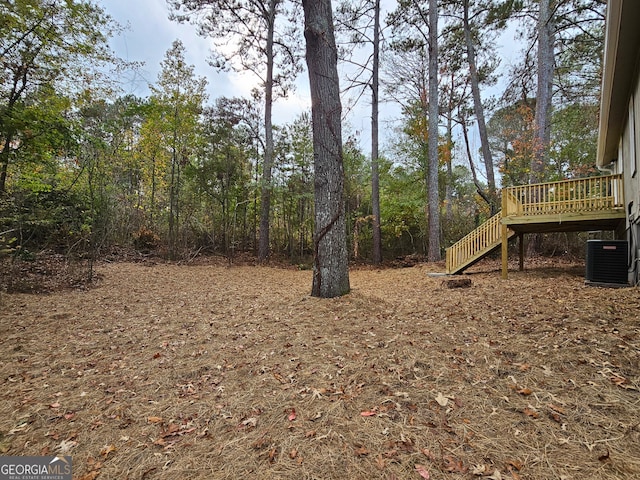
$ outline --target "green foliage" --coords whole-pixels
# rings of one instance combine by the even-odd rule
[[[528,99],[524,101],[520,101],[502,108],[495,112],[489,121],[487,127],[492,150],[497,157],[499,170],[502,175],[502,186],[520,185],[529,183],[530,166],[536,150],[534,130],[535,100]]]
[[[369,161],[362,152],[358,145],[355,136],[347,139],[343,148],[343,160],[345,175],[345,193],[346,205],[347,239],[351,256],[355,259],[370,258],[372,253],[372,216],[371,189],[367,188],[370,183],[371,167]]]
[[[75,189],[84,192],[88,209],[91,213],[92,223],[90,247],[97,255],[104,245],[121,244],[130,242],[131,236],[142,224],[139,207],[141,199],[143,167],[135,152],[133,141],[139,134],[144,114],[145,103],[134,97],[126,96],[113,103],[98,101],[84,105],[77,115],[81,130],[79,150],[74,162],[69,165],[69,170],[74,176],[73,185]]]
[[[427,230],[425,211],[425,180],[423,171],[409,166],[394,165],[387,161],[381,161],[380,166],[381,214],[382,224],[383,250],[392,256],[396,256],[408,253],[425,253]]]
[[[447,213],[444,217],[442,224],[442,243],[446,248],[456,242],[483,222],[489,217],[488,206],[478,197],[474,183],[470,172],[466,167],[459,165],[455,165],[452,170],[452,175],[450,179],[452,203],[450,207],[450,213],[447,205],[444,206]],[[445,184],[445,179],[441,178],[441,184]]]
[[[177,39],[166,54],[162,63],[157,86],[152,86],[153,95],[152,100],[156,111],[152,118],[155,124],[153,130],[161,144],[167,147],[164,156],[166,170],[169,208],[167,214],[169,258],[177,258],[180,247],[181,227],[182,217],[183,171],[193,160],[202,139],[202,126],[200,119],[204,102],[206,98],[205,90],[207,82],[204,78],[195,78],[194,67],[186,64],[184,45]]]
[[[240,99],[230,99],[222,98],[217,100],[215,107],[205,109],[202,139],[197,152],[185,169],[185,179],[189,205],[195,209],[189,227],[203,245],[208,244],[226,254],[237,247],[235,243],[240,237],[245,247],[246,231],[241,235],[237,235],[238,219],[245,226],[248,213],[247,207],[251,167],[250,162],[252,139],[246,116],[247,103]]]
[[[578,103],[596,105],[599,100],[603,55],[606,0],[571,0],[559,2],[555,16],[557,35],[557,42],[555,60],[556,66],[555,73],[557,88],[557,96],[556,105],[565,105]]]
[[[54,2],[39,0],[16,0],[0,3],[0,54],[1,62],[0,77],[0,194],[6,191],[10,164],[19,164],[27,161],[46,162],[59,155],[60,146],[67,147],[71,139],[68,114],[73,98],[90,88],[95,91],[104,84],[100,78],[100,72],[113,60],[106,42],[113,29],[112,22],[99,7],[91,3],[74,1]]]
[[[574,178],[595,175],[599,174],[596,167],[596,159],[599,106],[576,103],[556,110],[553,115],[552,142],[550,156],[552,167],[555,171],[557,177],[552,179]]]
[[[211,63],[219,70],[233,69],[239,71],[255,73],[263,82],[265,66],[272,61],[275,68],[274,83],[277,95],[285,96],[292,87],[296,76],[301,70],[302,49],[303,43],[300,37],[300,8],[297,3],[280,0],[267,2],[252,0],[240,0],[232,2],[221,0],[167,0],[171,10],[171,18],[180,22],[186,22],[197,24],[201,35],[214,39],[214,46]]]
[[[58,253],[68,253],[71,248],[78,244],[86,241],[91,228],[91,219],[88,212],[83,207],[86,203],[82,196],[76,193],[57,190],[33,192],[25,191],[21,194],[14,196],[0,203],[0,232],[9,232],[2,236],[4,245],[23,258],[27,253],[46,249]]]
[[[147,100],[126,96],[109,101],[109,83],[98,73],[114,61],[106,44],[115,25],[94,2],[75,1],[14,0],[0,2],[0,255],[29,259],[43,249],[64,253],[84,250],[97,256],[113,245],[131,245],[140,250],[178,256],[203,251],[233,254],[256,249],[260,208],[268,203],[260,193],[263,187],[271,192],[270,248],[295,264],[308,265],[313,251],[314,174],[310,115],[305,113],[286,124],[268,128],[275,138],[273,175],[265,170],[268,140],[264,127],[265,114],[254,99],[220,98],[207,107],[204,82],[185,61],[185,46],[176,41],[163,59],[161,73]],[[397,47],[390,93],[402,102],[403,124],[379,165],[381,220],[385,257],[427,252],[428,77],[425,69],[428,53],[422,6],[403,0],[389,17],[397,29],[386,39]],[[544,169],[549,180],[594,174],[598,110],[597,93],[602,45],[601,0],[590,10],[586,0],[559,3],[559,45],[556,75],[557,96],[553,112],[550,168]],[[461,28],[454,16],[446,16],[443,36],[440,111],[447,121],[451,139],[440,145],[438,170],[442,245],[450,245],[490,216],[467,169],[454,146],[457,122],[468,124],[470,96]],[[532,130],[535,99],[518,97],[494,112],[489,124],[491,147],[500,169],[503,186],[527,183],[536,147]],[[371,256],[372,231],[371,164],[354,136],[344,143],[345,205],[350,257],[367,261]],[[265,44],[267,33],[259,2],[240,2],[253,17],[245,26],[234,24],[234,9],[227,9],[208,33],[226,42],[226,33],[240,35],[247,24],[260,25],[259,36],[243,39],[237,50],[251,55],[229,58],[239,68],[262,65],[264,52],[254,47]],[[509,15],[529,1],[471,2],[474,40],[482,45],[509,22]],[[274,61],[279,65],[274,79],[276,96],[286,91],[298,70],[297,51],[284,49],[294,31],[277,30]],[[491,51],[478,51],[480,82],[491,83],[497,62]],[[218,2],[172,2],[176,15],[207,11]],[[293,13],[293,3],[275,3],[279,20]],[[445,1],[446,12],[455,14],[460,5]],[[525,76],[513,84],[528,89]]]
[[[592,143],[589,130],[597,128],[594,122],[590,128],[571,112],[584,109],[585,120],[592,123],[593,115],[591,109],[598,110],[599,102],[604,42],[604,32],[606,0],[564,0],[551,3],[550,18],[542,23],[551,27],[553,40],[544,44],[551,50],[542,65],[549,67],[546,77],[554,86],[548,108],[539,108],[536,114],[539,133],[538,146],[534,142],[529,144],[530,154],[534,160],[531,166],[531,181],[551,180],[568,176],[589,174],[589,164],[596,160],[588,160]],[[549,37],[538,33],[540,26],[537,22],[541,3],[536,0],[526,0],[522,5],[523,19],[521,37],[526,43],[519,63],[511,69],[510,81],[503,97],[507,103],[506,108],[535,96],[538,81],[546,85],[546,80],[536,78],[536,73],[541,70],[534,55],[540,50],[539,39]],[[521,182],[521,178],[510,178],[508,174],[505,184]],[[548,104],[542,98],[539,105]],[[550,131],[551,141],[545,135]],[[577,135],[571,130],[577,127]]]
[[[551,181],[597,174],[595,163],[598,127],[598,106],[580,103],[574,103],[553,111],[552,132],[549,168],[545,169],[545,180]],[[529,180],[530,164],[536,150],[534,127],[535,100],[527,100],[501,108],[492,117],[488,125],[492,149],[499,157],[499,168],[502,175],[502,185],[507,186],[526,184]]]
[[[278,132],[276,146],[276,158],[273,185],[276,203],[273,213],[280,214],[271,221],[275,249],[287,254],[292,264],[309,261],[313,253],[313,208],[314,196],[313,173],[313,144],[310,112],[304,112]]]

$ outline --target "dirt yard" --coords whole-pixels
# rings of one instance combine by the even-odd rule
[[[72,455],[75,479],[399,479],[640,479],[640,290],[585,287],[582,264],[537,264],[502,281],[497,263],[481,263],[470,271],[471,288],[445,289],[442,278],[426,275],[439,267],[418,266],[400,269],[356,269],[351,272],[352,294],[332,300],[310,298],[311,272],[280,268],[210,264],[186,266],[148,263],[108,263],[97,268],[102,277],[96,288],[40,294],[3,294],[0,298],[0,455]]]

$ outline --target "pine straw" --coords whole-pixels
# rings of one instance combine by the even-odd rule
[[[110,264],[98,269],[105,276],[99,287],[88,291],[65,291],[44,296],[2,295],[0,366],[3,400],[0,404],[0,453],[6,455],[71,454],[76,479],[358,479],[363,478],[420,479],[419,468],[433,479],[501,478],[506,479],[640,479],[640,350],[639,329],[640,294],[637,288],[605,289],[584,286],[582,265],[538,265],[501,282],[495,262],[474,266],[471,289],[444,289],[441,278],[426,276],[432,267],[378,270],[360,269],[351,272],[352,293],[340,299],[323,300],[309,297],[311,272],[251,266]]]

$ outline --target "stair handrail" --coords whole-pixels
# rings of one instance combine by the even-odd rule
[[[509,187],[502,188],[502,210],[446,250],[446,273],[452,273],[471,260],[497,244],[502,238],[502,218],[510,216],[538,215],[623,209],[623,179],[622,174],[609,175]]]
[[[448,273],[452,272],[458,267],[479,253],[490,247],[501,239],[501,223],[502,213],[500,211],[450,247],[446,249],[446,269]]]

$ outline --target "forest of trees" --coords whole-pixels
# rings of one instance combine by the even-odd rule
[[[121,29],[95,1],[0,0],[0,256],[27,260],[44,251],[95,258],[121,247],[177,259],[189,259],[198,254],[253,254],[262,260],[275,257],[310,267],[314,253],[314,157],[311,110],[284,124],[273,124],[272,106],[287,95],[304,66],[304,31],[302,5],[294,0],[169,0],[172,20],[197,24],[199,34],[236,47],[213,51],[212,68],[253,72],[257,80],[253,98],[208,98],[207,79],[196,76],[179,38],[166,52],[160,73],[145,99],[123,94],[118,85],[122,74],[140,66],[122,61],[108,48],[108,40]],[[384,258],[418,254],[438,261],[448,247],[498,209],[501,186],[600,174],[594,166],[606,0],[401,0],[382,3],[378,0],[344,0],[333,3],[338,59],[347,75],[339,80],[342,92],[371,107],[371,138],[361,138],[343,126],[344,206],[349,259],[378,263]],[[390,141],[379,148],[378,107],[393,102],[402,111]],[[511,31],[520,53],[499,78],[495,42],[504,31]]]

